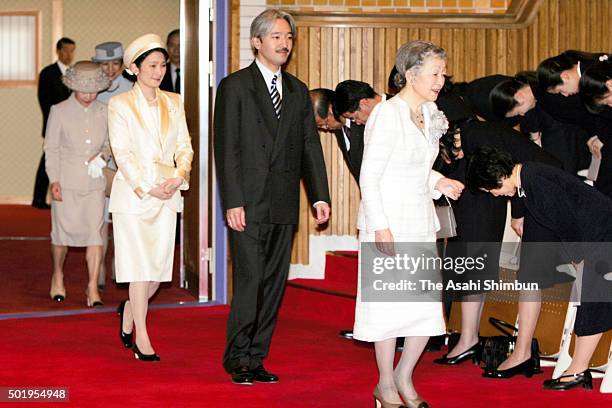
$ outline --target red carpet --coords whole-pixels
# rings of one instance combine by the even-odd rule
[[[38,237],[49,237],[51,227],[50,216],[50,210],[39,210],[27,205],[0,205],[0,237],[13,237],[17,236]]]
[[[121,345],[118,336],[118,319],[115,313],[97,311],[67,316],[0,320],[0,387],[69,387],[70,403],[27,404],[3,403],[0,407],[50,406],[55,407],[245,407],[252,408],[297,407],[371,407],[371,392],[378,378],[371,345],[338,338],[338,330],[352,327],[356,278],[355,259],[329,257],[325,281],[293,281],[286,292],[269,358],[265,367],[281,376],[280,384],[257,384],[251,387],[233,385],[221,366],[228,306],[151,308],[149,316],[149,333],[162,360],[159,364],[136,361],[132,353]],[[543,391],[540,383],[551,375],[551,368],[533,378],[518,377],[504,381],[483,379],[479,368],[468,363],[455,367],[434,366],[431,361],[443,352],[424,354],[416,370],[415,385],[434,408],[469,407],[612,407],[612,395],[579,389],[566,392]],[[0,311],[59,311],[83,307],[86,276],[82,252],[73,251],[67,262],[66,282],[69,296],[64,304],[53,304],[47,296],[50,265],[47,241],[0,241]],[[27,234],[19,233],[19,229],[5,226],[6,214],[1,208],[2,236],[49,234],[39,225],[45,218],[27,224]],[[162,290],[152,304],[169,303],[187,294],[176,287],[176,276],[171,287]],[[127,294],[110,283],[104,295],[107,305],[115,304]],[[32,211],[13,208],[14,220]],[[595,380],[595,388],[599,387],[601,380]]]
[[[280,384],[257,384],[251,387],[232,385],[220,365],[223,348],[227,307],[185,308],[154,310],[150,313],[150,334],[163,361],[156,363],[145,363],[134,360],[130,352],[120,345],[117,333],[117,316],[110,313],[0,321],[2,366],[0,384],[4,386],[64,386],[70,389],[70,406],[83,407],[280,407],[371,407],[371,391],[377,379],[372,350],[366,346],[341,339],[336,334],[340,323],[333,314],[322,315],[318,306],[321,294],[314,294],[308,307],[296,308],[296,289],[289,287],[285,300],[285,308],[279,321],[267,367],[281,376]],[[506,381],[485,380],[480,377],[481,370],[467,363],[457,367],[437,367],[430,362],[441,353],[426,353],[417,368],[415,379],[416,386],[434,407],[603,407],[612,405],[612,395],[603,395],[596,391],[545,392],[541,388],[541,381],[550,375],[550,370],[531,379],[520,377]],[[335,302],[349,302],[342,298]]]
[[[67,295],[65,302],[59,303],[52,302],[49,295],[50,282],[52,270],[49,240],[11,240],[6,237],[48,237],[50,233],[50,211],[34,209],[30,206],[8,205],[0,205],[0,237],[4,238],[0,243],[0,313],[10,313],[48,311],[63,311],[73,309],[81,309],[86,307],[85,291],[88,280],[84,248],[70,248],[65,263],[65,283]],[[155,303],[163,303],[193,302],[197,300],[179,286],[178,270],[179,262],[179,252],[178,247],[175,256],[175,264],[173,282],[162,284],[162,289],[156,294]],[[127,298],[128,284],[117,285],[111,280],[112,250],[112,240],[107,255],[107,285],[102,297],[107,307],[116,307],[122,299]]]

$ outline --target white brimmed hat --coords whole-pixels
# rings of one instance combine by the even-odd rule
[[[133,75],[135,74],[129,70],[130,64],[143,54],[148,51],[156,48],[160,48],[165,49],[161,39],[158,35],[154,34],[147,34],[138,38],[131,43],[125,50],[123,60],[125,67],[127,72]]]

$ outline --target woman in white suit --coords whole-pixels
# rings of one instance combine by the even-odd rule
[[[396,84],[402,88],[398,95],[376,106],[366,124],[364,156],[360,175],[362,199],[358,215],[359,243],[375,242],[378,250],[388,255],[394,254],[394,242],[435,242],[439,225],[432,200],[444,194],[454,199],[458,198],[463,188],[462,183],[446,178],[431,169],[438,153],[439,139],[449,124],[434,103],[443,85],[446,71],[446,54],[443,49],[424,41],[412,41],[399,48],[396,58]],[[380,407],[399,407],[403,405],[422,408],[429,405],[418,396],[412,382],[412,372],[430,336],[445,334],[445,326],[441,302],[367,302],[362,299],[361,281],[370,271],[360,270],[354,332],[354,337],[359,340],[374,342],[380,381],[374,391],[375,403]],[[395,370],[393,366],[396,337],[406,337],[401,358]],[[360,246],[360,257],[364,247]]]
[[[164,76],[168,55],[159,37],[154,34],[147,34],[137,39],[128,46],[124,54],[124,63],[137,78],[137,82],[131,90],[111,98],[108,106],[110,143],[118,169],[112,187],[109,209],[113,215],[116,279],[117,283],[130,282],[129,299],[122,302],[119,307],[121,340],[126,347],[132,347],[136,358],[145,361],[159,361],[147,333],[146,320],[148,301],[158,289],[160,282],[171,281],[175,238],[176,213],[181,211],[182,204],[179,190],[187,190],[193,152],[185,118],[184,108],[179,95],[158,90]],[[133,338],[134,326],[136,331],[135,342]]]

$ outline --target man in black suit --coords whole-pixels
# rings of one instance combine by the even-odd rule
[[[169,63],[167,66],[166,72],[160,85],[160,89],[165,91],[178,93],[180,94],[180,39],[180,29],[175,29],[168,34],[166,44],[169,57]]]
[[[336,117],[333,111],[333,102],[335,98],[335,92],[329,89],[321,88],[308,91],[313,105],[316,125],[320,130],[333,132],[336,137],[338,145],[343,155],[344,160],[351,174],[359,185],[359,175],[363,153],[363,134],[364,126],[353,123],[349,120],[342,117]]]
[[[337,85],[335,91],[335,96],[333,108],[338,115],[350,120],[360,125],[365,125],[370,114],[376,105],[388,98],[387,94],[377,94],[370,85],[364,82],[352,80],[345,80]]]
[[[46,126],[51,106],[65,100],[69,97],[71,92],[63,83],[61,77],[74,60],[75,43],[71,38],[62,37],[56,44],[56,51],[58,59],[56,62],[46,67],[40,72],[38,86],[38,100],[43,116],[42,136],[45,137]],[[49,181],[45,169],[45,157],[43,153],[37,170],[35,182],[32,206],[36,208],[47,209],[51,207],[46,203],[46,197],[49,185]]]
[[[293,18],[287,13],[269,8],[254,19],[251,26],[251,43],[256,59],[250,66],[232,74],[222,80],[217,92],[214,120],[214,152],[222,202],[229,230],[230,251],[233,265],[233,296],[227,329],[226,348],[222,363],[235,384],[251,384],[255,382],[277,382],[279,377],[263,368],[263,360],[267,355],[289,269],[292,240],[299,213],[300,179],[304,177],[306,188],[316,213],[317,225],[327,222],[330,212],[330,200],[325,165],[306,85],[280,68],[289,58],[296,30]]]

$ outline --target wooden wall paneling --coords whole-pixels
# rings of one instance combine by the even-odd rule
[[[452,29],[442,29],[441,32],[441,36],[439,44],[441,47],[445,49],[449,57],[447,61],[447,69],[448,73],[456,77],[455,69],[452,57],[453,50],[452,33]]]
[[[388,81],[388,77],[395,64],[395,57],[398,49],[402,44],[397,44],[397,29],[393,28],[386,28],[384,37],[385,57],[385,61],[384,66],[386,70],[385,81]],[[389,83],[385,82],[385,91],[388,91],[388,84]]]
[[[559,37],[559,43],[560,51],[568,49],[570,44],[573,42],[571,36],[572,36],[571,31],[574,27],[572,24],[575,18],[570,12],[565,13],[561,12],[561,10],[569,10],[570,5],[568,0],[559,0],[559,8],[560,12],[559,17],[559,31],[566,34]],[[553,53],[548,53],[547,57],[548,56],[556,55]]]
[[[577,26],[575,30],[577,37],[577,48],[581,50],[585,50],[592,49],[593,44],[589,43],[587,39],[589,38],[589,30],[576,29],[579,27],[588,27],[589,22],[587,17],[589,17],[587,3],[596,3],[596,1],[590,0],[580,0],[576,11],[577,17],[576,24]]]
[[[387,65],[386,50],[385,46],[386,38],[386,30],[384,29],[377,29],[373,31],[373,48],[374,58],[373,75],[374,81],[373,80],[374,89],[381,94],[387,91],[387,79],[392,65]]]
[[[359,79],[366,80],[362,74],[362,69],[361,62],[366,57],[362,55],[362,32],[361,28],[350,28],[350,50],[347,61],[350,61],[349,66],[350,64],[349,74],[346,79]]]
[[[326,67],[333,67],[333,53],[334,45],[332,37],[333,37],[333,30],[330,28],[321,28],[320,31],[321,46],[320,53],[320,65],[321,81],[319,85],[321,87],[331,89],[333,90],[335,86],[333,79],[334,70]]]
[[[558,54],[561,50],[560,33],[563,32],[560,25],[560,5],[558,1],[549,1],[544,3],[547,14],[543,13],[545,12],[540,13],[540,17],[536,21],[542,20],[539,31],[543,34],[554,33],[554,35],[548,35],[549,43],[539,49],[539,57],[536,66],[541,60],[545,59],[547,55]],[[547,52],[547,48],[551,50]]]
[[[465,38],[466,30],[455,28],[457,29],[453,29],[452,38],[453,36],[453,53],[450,55],[452,62],[451,66],[453,71],[458,73],[456,74],[462,78],[466,77],[466,72],[468,60],[465,56],[468,47]]]
[[[475,39],[476,47],[476,55],[475,59],[476,63],[475,72],[475,77],[481,77],[485,76],[486,70],[487,53],[486,42],[486,30],[477,30],[475,34],[476,34],[476,41]]]
[[[429,40],[444,47],[449,54],[448,71],[456,82],[472,80],[479,77],[498,73],[512,75],[524,69],[535,70],[540,61],[570,48],[584,49],[590,51],[612,51],[612,35],[609,22],[612,18],[612,5],[610,0],[540,0],[528,4],[537,4],[533,21],[504,20],[501,24],[492,23],[492,16],[483,18],[487,23],[479,24],[476,17],[465,23],[453,22],[451,17],[443,22],[435,17],[417,22],[392,15],[380,16],[379,21],[371,22],[372,17],[355,16],[341,22],[333,15],[308,16],[297,14],[298,31],[296,45],[288,70],[306,82],[310,88],[321,86],[333,89],[337,83],[346,79],[361,80],[372,84],[377,92],[385,91],[389,71],[393,66],[397,49],[408,41],[418,39]],[[325,133],[321,135],[332,194],[333,215],[328,229],[321,234],[355,234],[355,221],[359,203],[359,191],[343,161],[333,134]],[[310,208],[304,197],[300,228],[296,242],[296,252],[292,259],[307,260],[307,237],[301,234],[316,233],[310,212]]]
[[[477,64],[476,37],[476,31],[473,29],[465,29],[464,32],[464,36],[463,40],[465,45],[462,47],[459,45],[456,47],[462,48],[462,58],[463,58],[462,65],[464,66],[463,71],[462,69],[464,78],[469,71],[474,71]]]
[[[507,44],[506,48],[507,64],[506,73],[510,75],[514,74],[518,71],[518,67],[521,66],[518,53],[518,40],[516,30],[507,30],[507,34],[506,38]]]
[[[362,59],[361,63],[362,71],[362,80],[367,83],[374,84],[374,71],[373,67],[375,62],[374,48],[373,29],[371,28],[363,28],[362,31],[362,42],[361,53]]]
[[[405,28],[399,28],[397,32],[397,44],[400,45],[401,45],[407,42],[409,37],[409,29]]]
[[[434,43],[434,44],[439,45],[441,40],[441,29],[437,28],[432,28],[430,31],[429,36],[429,40]]]
[[[601,9],[601,19],[599,22],[599,26],[601,34],[601,38],[607,38],[607,41],[603,41],[603,49],[608,52],[612,51],[612,35],[610,35],[610,21],[612,21],[612,5],[609,0],[602,0]]]
[[[230,7],[230,31],[229,35],[230,59],[230,73],[238,70],[240,66],[240,0],[231,0]]]
[[[309,44],[308,53],[309,57],[308,62],[308,72],[307,70],[308,78],[307,83],[309,84],[309,88],[319,88],[321,80],[321,44],[320,27],[311,27],[309,30]]]
[[[507,37],[508,33],[507,30],[501,30],[497,30],[496,57],[498,66],[497,67],[498,72],[504,74],[512,74],[508,70],[508,46]]]
[[[598,13],[600,12],[600,4],[599,0],[593,0],[588,8],[584,11],[585,15],[585,20],[589,23],[597,24],[600,18]],[[591,49],[601,49],[600,46],[601,39],[598,34],[597,30],[590,30],[586,32],[586,36],[585,41]]]
[[[485,69],[487,73],[497,72],[497,62],[495,58],[493,58],[495,48],[494,47],[497,42],[497,34],[496,30],[492,29],[484,29],[485,35],[485,42],[486,54]]]

